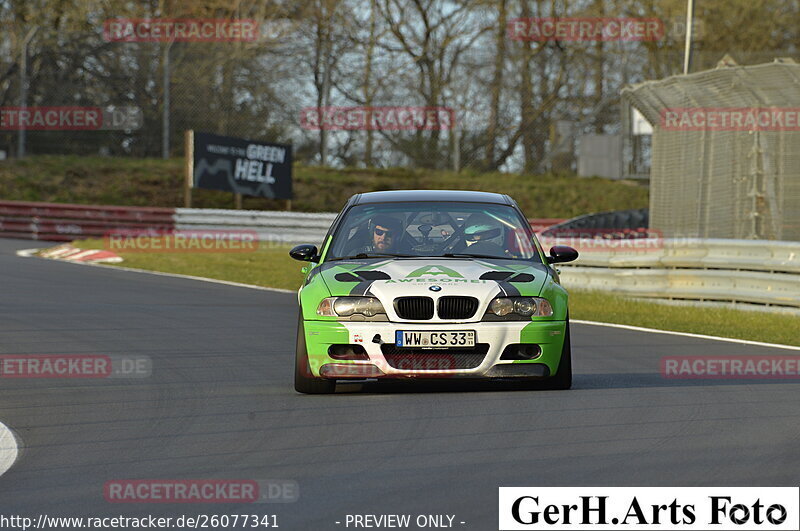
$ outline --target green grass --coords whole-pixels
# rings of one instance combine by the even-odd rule
[[[615,181],[607,179],[549,175],[523,175],[499,173],[479,174],[466,170],[461,172],[406,169],[338,169],[295,165],[293,211],[338,212],[347,199],[355,193],[380,190],[405,189],[469,189],[507,193],[516,199],[527,216],[533,218],[566,218],[599,211],[641,208],[648,206],[648,188],[640,183]],[[183,207],[183,160],[63,156],[32,156],[22,160],[11,159],[0,163],[0,199],[13,200],[133,206]],[[234,208],[234,199],[231,193],[196,189],[193,193],[193,206],[200,208]],[[283,209],[285,202],[245,196],[242,206],[247,209]]]
[[[262,242],[257,251],[229,253],[188,253],[169,253],[115,252],[125,259],[119,266],[163,272],[205,277],[261,286],[294,290],[298,289],[304,277],[300,270],[304,265],[288,256],[289,247]],[[104,249],[103,239],[73,241],[73,245],[82,249]]]
[[[627,298],[607,293],[572,290],[570,294],[570,318],[632,325],[660,329],[800,346],[800,338],[797,333],[797,316],[721,308],[666,304]],[[211,253],[154,254],[134,253],[118,253],[126,260],[120,265],[135,268],[205,277],[270,287],[295,290],[300,286],[303,277],[300,271],[303,264],[288,257],[289,247],[263,243],[258,251],[246,253],[217,254]],[[103,248],[102,240],[85,240],[74,242],[80,248]]]
[[[667,330],[709,335],[739,339],[800,346],[800,337],[798,333],[798,319],[797,315],[769,313],[761,311],[750,311],[737,309],[686,304],[668,304],[628,298],[603,292],[570,290],[570,318],[630,325]]]

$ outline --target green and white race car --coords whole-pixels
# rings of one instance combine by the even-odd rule
[[[300,309],[296,347],[295,389],[303,393],[333,393],[337,381],[430,378],[519,379],[544,382],[548,388],[569,389],[572,379],[567,296],[551,264],[576,260],[578,252],[567,246],[556,246],[546,255],[516,203],[506,195],[481,192],[425,190],[376,192],[353,195],[333,223],[320,250],[314,245],[298,245],[289,254],[297,260],[307,261],[305,281],[298,294]]]

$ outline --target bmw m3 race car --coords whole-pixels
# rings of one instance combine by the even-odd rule
[[[547,383],[548,388],[569,389],[572,377],[567,297],[552,264],[576,260],[578,252],[567,246],[554,246],[546,256],[522,212],[510,197],[495,193],[433,190],[372,192],[352,196],[331,226],[320,251],[315,245],[299,245],[289,252],[294,259],[308,262],[305,281],[298,294],[300,308],[295,365],[295,389],[302,393],[333,393],[337,381],[428,378],[520,379]]]

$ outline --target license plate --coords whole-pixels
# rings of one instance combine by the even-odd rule
[[[466,331],[396,331],[396,337],[395,346],[400,347],[446,348],[459,347],[474,347],[476,341],[474,329]]]

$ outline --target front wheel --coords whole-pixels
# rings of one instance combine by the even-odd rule
[[[306,344],[302,314],[299,315],[298,322],[295,361],[295,377],[294,384],[296,392],[307,394],[329,394],[335,392],[335,382],[332,381],[314,377],[310,369]]]
[[[568,317],[565,328],[565,336],[561,356],[558,367],[554,376],[547,379],[547,389],[558,390],[567,390],[571,388],[572,382],[571,349]]]

